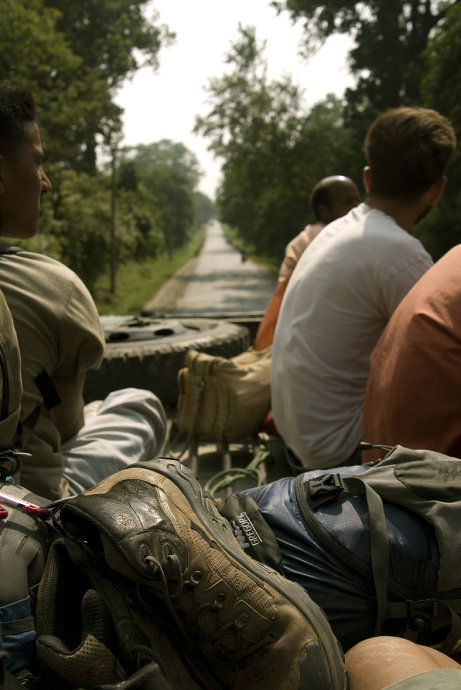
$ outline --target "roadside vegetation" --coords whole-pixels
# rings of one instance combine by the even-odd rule
[[[145,305],[174,273],[192,258],[198,254],[203,244],[205,233],[205,224],[197,229],[185,245],[169,254],[165,253],[153,259],[148,259],[140,261],[129,261],[123,264],[117,272],[117,281],[115,294],[111,292],[107,273],[103,275],[96,281],[95,290],[95,301],[100,315],[111,314],[139,314]]]

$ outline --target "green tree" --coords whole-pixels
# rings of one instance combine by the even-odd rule
[[[153,10],[150,19],[143,13],[149,4],[149,0],[44,0],[44,6],[58,10],[57,30],[64,34],[73,53],[81,57],[87,68],[96,69],[111,91],[142,66],[147,65],[158,68],[158,55],[160,48],[174,36],[166,26],[158,24],[158,13]]]
[[[459,219],[461,215],[461,201],[459,193],[459,181],[461,177],[461,152],[460,148],[461,136],[461,88],[456,77],[461,59],[461,4],[450,8],[428,44],[425,54],[425,75],[423,79],[423,96],[425,104],[438,110],[450,119],[457,134],[458,146],[447,170],[447,183],[445,191],[438,205],[418,227],[416,231],[432,255],[436,259],[461,241],[461,233],[459,227]]]
[[[172,40],[173,35],[162,25],[158,25],[156,13],[150,21],[142,12],[149,0],[3,0],[0,6],[0,27],[2,38],[0,49],[0,64],[2,80],[25,85],[32,88],[42,112],[46,114],[41,120],[42,135],[46,146],[48,161],[92,174],[96,171],[96,150],[98,143],[109,140],[111,135],[121,129],[121,110],[113,101],[117,87],[139,67],[147,63],[157,68],[159,48]]]
[[[432,31],[443,21],[448,7],[458,4],[459,0],[373,0],[366,3],[354,0],[328,0],[328,3],[317,0],[277,0],[271,3],[280,10],[287,10],[294,20],[304,20],[307,50],[313,51],[322,40],[335,33],[350,34],[354,40],[354,46],[350,51],[349,66],[357,81],[355,88],[347,89],[346,98],[348,104],[347,117],[357,130],[357,136],[361,141],[365,129],[378,113],[389,107],[420,102],[422,77],[424,72],[424,63],[422,55]]]
[[[96,73],[85,70],[82,58],[73,53],[64,34],[55,29],[59,11],[44,6],[42,0],[29,0],[25,3],[15,0],[5,0],[0,5],[0,30],[3,36],[0,48],[0,65],[2,80],[29,86],[35,94],[39,108],[41,130],[47,153],[47,159],[53,163],[76,165],[83,154],[85,138],[91,123],[97,118],[98,123],[114,119],[119,121],[120,109],[111,104],[105,83]]]
[[[164,245],[169,252],[178,247],[186,241],[190,230],[196,221],[196,211],[194,193],[200,177],[198,162],[194,154],[182,144],[165,139],[148,145],[140,145],[128,151],[120,167],[119,186],[126,189],[137,190],[150,198],[152,207],[157,215],[157,226],[161,229]]]
[[[207,115],[196,119],[195,130],[210,139],[210,149],[223,159],[223,180],[217,195],[221,220],[238,229],[241,237],[259,252],[271,256],[280,256],[287,241],[303,227],[310,216],[309,198],[312,187],[323,176],[344,171],[342,159],[347,148],[347,131],[343,126],[342,109],[337,99],[331,98],[314,109],[311,114],[304,112],[301,91],[287,78],[277,81],[270,81],[267,76],[267,66],[264,57],[264,45],[257,42],[254,28],[240,27],[240,35],[225,58],[232,69],[222,77],[211,79],[208,90],[211,109]]]
[[[108,140],[110,134],[117,126],[121,110],[113,103],[112,98],[123,81],[133,75],[136,70],[145,65],[158,68],[158,54],[161,46],[169,43],[175,36],[163,25],[158,24],[158,15],[154,10],[150,19],[144,12],[150,0],[43,0],[45,10],[54,11],[57,32],[64,35],[71,52],[81,60],[81,75],[93,85],[83,99],[89,106],[86,113],[86,129],[80,133],[82,148],[81,156],[74,163],[82,170],[92,174],[96,168],[96,148],[100,140]],[[104,85],[99,92],[95,91],[94,84]]]

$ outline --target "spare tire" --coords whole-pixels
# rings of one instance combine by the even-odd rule
[[[246,350],[250,344],[250,332],[246,327],[223,320],[194,318],[160,319],[129,316],[101,317],[106,341],[104,357],[101,367],[98,371],[87,372],[84,394],[85,402],[103,398],[111,391],[127,387],[136,387],[151,390],[157,395],[166,407],[175,406],[178,397],[177,376],[179,369],[183,367],[185,354],[190,348],[211,354],[226,357],[232,357]]]

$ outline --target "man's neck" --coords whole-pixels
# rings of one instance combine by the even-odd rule
[[[412,227],[415,223],[422,211],[417,204],[406,204],[392,199],[384,198],[373,195],[369,195],[367,198],[365,203],[373,209],[379,210],[393,218],[397,224],[405,230],[409,232]]]

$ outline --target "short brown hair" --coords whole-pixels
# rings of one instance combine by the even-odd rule
[[[436,111],[419,107],[402,107],[389,110],[378,117],[369,128],[365,141],[365,155],[371,170],[371,186],[370,193],[389,198],[395,198],[405,201],[413,201],[420,197],[434,182],[442,176],[445,168],[456,146],[456,136],[452,126],[446,118]]]
[[[13,155],[18,145],[23,139],[27,126],[34,122],[36,117],[36,108],[34,96],[28,88],[6,84],[0,84],[0,152],[9,155]]]

